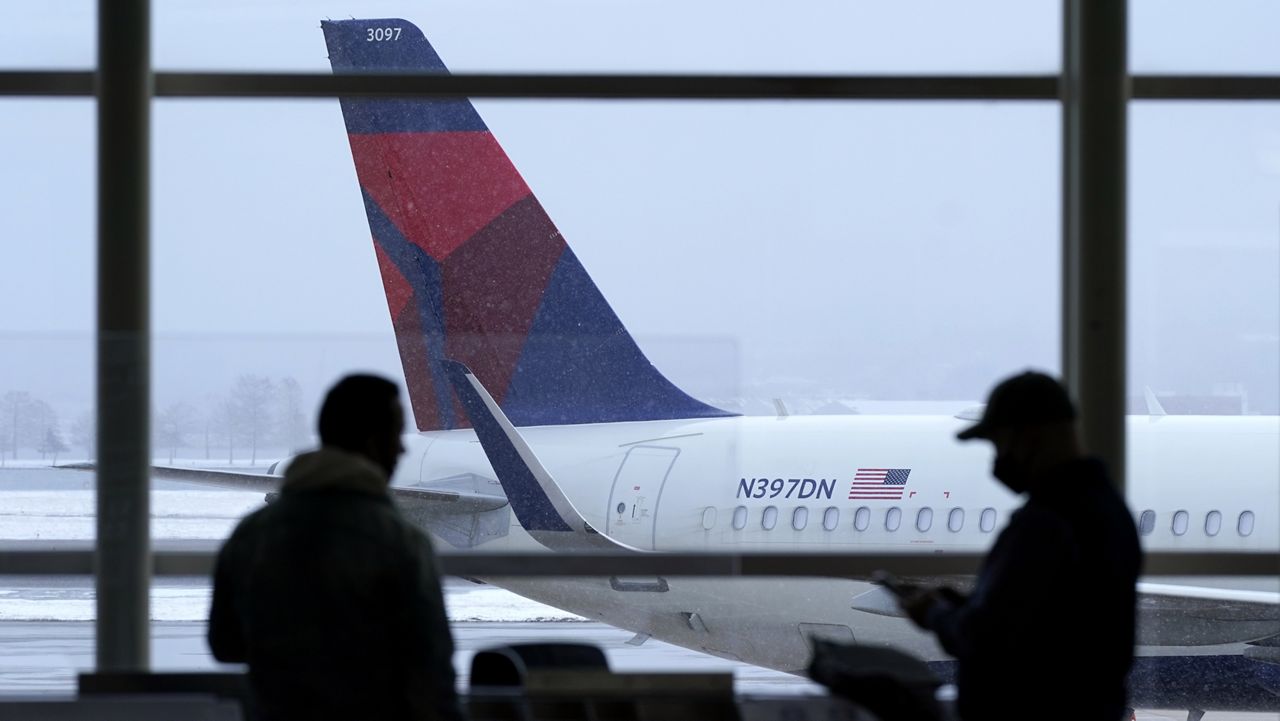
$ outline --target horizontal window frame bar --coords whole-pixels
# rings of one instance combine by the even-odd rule
[[[962,553],[791,554],[771,553],[721,554],[717,553],[443,553],[438,556],[444,574],[463,578],[656,576],[673,577],[817,577],[863,579],[884,568],[904,577],[975,575],[985,555]],[[1280,574],[1280,552],[1181,553],[1148,553],[1144,558],[1144,576],[1272,576]],[[9,543],[0,553],[0,576],[93,575],[94,553],[91,542],[69,541],[65,542]],[[173,544],[158,543],[153,553],[153,573],[157,576],[210,576],[220,541],[196,541]]]
[[[446,97],[560,99],[654,99],[735,100],[774,99],[1055,100],[1058,95],[1057,76],[872,76],[580,74],[456,74],[452,75],[373,73],[350,74],[276,73],[156,72],[153,76],[153,96],[163,98],[271,98],[382,97]],[[95,93],[95,72],[70,72],[0,72],[0,95],[63,96],[89,96]]]
[[[317,98],[347,96],[388,97],[451,97],[537,99],[771,100],[1050,101],[1060,100],[1060,78],[1056,75],[753,75],[479,74],[446,75],[273,73],[159,72],[153,74],[153,95],[159,98]],[[1130,77],[1131,100],[1280,100],[1280,75],[1136,75]],[[91,71],[0,71],[0,96],[57,97],[83,97],[96,95],[96,73]]]

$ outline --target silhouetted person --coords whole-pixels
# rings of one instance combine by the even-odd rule
[[[1100,461],[1084,455],[1077,435],[1075,409],[1064,387],[1050,376],[1029,372],[1004,380],[992,392],[981,421],[957,435],[962,440],[978,438],[992,442],[997,452],[992,473],[998,481],[1028,500],[1013,514],[985,560],[970,596],[947,589],[920,590],[903,596],[902,607],[917,624],[936,633],[941,645],[957,659],[958,712],[965,721],[992,721],[1027,717],[1084,721],[1119,721],[1126,707],[1125,679],[1133,660],[1136,582],[1142,562],[1137,533],[1130,513]]]
[[[453,651],[433,550],[427,536],[401,516],[386,489],[400,453],[403,413],[396,385],[378,376],[354,375],[344,378],[328,392],[318,418],[322,449],[299,456],[288,466],[278,499],[242,520],[218,555],[207,639],[217,660],[247,663],[259,717],[267,721],[327,719],[461,719],[454,686]]]

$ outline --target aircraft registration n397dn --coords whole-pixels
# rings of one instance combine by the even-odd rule
[[[350,98],[340,101],[417,426],[392,485],[403,509],[445,548],[511,551],[584,549],[881,552],[905,549],[979,553],[988,547],[1018,500],[987,479],[988,451],[952,440],[966,418],[921,416],[749,417],[726,412],[686,395],[648,361],[468,100],[459,98]],[[877,586],[843,579],[483,578],[524,596],[635,632],[710,654],[792,672],[805,668],[813,636],[895,646],[945,666],[947,656],[895,612],[893,602]],[[1280,543],[1280,417],[1131,417],[1129,493],[1148,550],[1276,550]],[[1144,584],[1134,703],[1165,707],[1279,709],[1280,593]],[[334,73],[386,71],[449,72],[420,29],[403,19],[323,21],[322,28]]]

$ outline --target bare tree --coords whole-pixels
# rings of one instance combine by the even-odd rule
[[[169,448],[169,463],[173,464],[177,448],[185,445],[187,437],[197,426],[197,414],[194,408],[185,402],[177,402],[166,406],[164,410],[159,413],[154,424],[156,445]]]
[[[68,450],[68,447],[61,437],[56,427],[52,426],[47,428],[44,439],[38,449],[43,460],[48,454],[52,455],[52,465],[56,465],[59,454]]]
[[[210,417],[215,432],[220,436],[225,437],[228,450],[228,465],[234,465],[234,449],[236,430],[236,410],[233,401],[229,398],[224,398],[216,402]]]
[[[93,460],[96,441],[96,411],[90,410],[77,417],[70,427],[70,442],[75,446],[84,448],[86,460]]]
[[[310,441],[301,386],[293,377],[285,377],[278,383],[276,404],[277,422],[277,435],[280,443],[291,453],[309,445]]]
[[[212,439],[216,432],[219,420],[219,409],[221,402],[218,397],[212,394],[207,394],[204,399],[203,407],[205,459],[207,460],[211,459],[211,455]]]
[[[19,435],[21,444],[41,453],[42,460],[46,453],[40,449],[45,445],[49,429],[58,429],[60,424],[56,413],[48,403],[38,398],[33,398],[26,410],[27,422],[23,424],[23,430]]]
[[[10,458],[16,458],[20,447],[27,447],[37,450],[43,445],[47,429],[58,425],[57,415],[49,404],[24,391],[9,391],[0,398],[0,424],[3,428],[3,435],[0,440],[8,449]]]
[[[4,399],[0,399],[0,466],[3,466],[9,456],[10,446],[10,439],[13,433],[13,426],[16,419],[11,415],[4,401],[8,398],[7,394]]]
[[[234,424],[247,440],[251,450],[251,464],[256,463],[256,453],[259,442],[263,439],[269,426],[271,417],[271,405],[274,393],[274,385],[269,377],[245,374],[237,379],[231,390],[230,399],[234,416]]]
[[[0,442],[3,442],[9,453],[9,458],[16,459],[19,445],[19,439],[24,436],[28,419],[28,413],[33,400],[30,394],[24,391],[8,391],[0,399],[0,422],[4,432]]]

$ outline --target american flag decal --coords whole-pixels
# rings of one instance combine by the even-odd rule
[[[850,500],[858,499],[901,500],[911,469],[858,468],[848,496]]]

